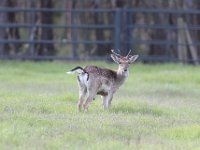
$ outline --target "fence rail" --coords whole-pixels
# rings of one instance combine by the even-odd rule
[[[31,18],[29,22],[21,21],[23,22],[0,22],[0,34],[5,31],[16,29],[20,32],[20,38],[4,38],[0,37],[0,59],[42,59],[46,60],[53,59],[66,59],[70,60],[85,59],[89,60],[92,59],[108,59],[108,55],[92,55],[99,45],[103,45],[110,49],[101,49],[107,54],[111,48],[125,50],[121,53],[125,53],[131,49],[136,49],[135,53],[140,53],[140,60],[145,61],[182,61],[193,62],[191,61],[199,62],[200,48],[200,24],[191,24],[189,21],[188,16],[193,15],[200,18],[200,10],[188,9],[184,10],[174,9],[149,8],[99,9],[75,9],[43,8],[16,8],[0,7],[0,13],[16,13],[19,19],[24,14],[35,15],[39,12],[43,12],[57,14],[66,16],[66,13],[70,14],[71,20],[70,25],[65,21],[61,23],[55,21],[51,24],[45,23],[37,23],[36,18]],[[148,22],[137,22],[137,15],[142,15],[143,19],[149,17],[149,14],[163,15],[165,17],[173,16],[176,20],[175,23],[164,22],[155,22],[152,24]],[[97,23],[80,22],[81,15],[88,13],[102,15],[110,15],[110,20],[104,21],[105,22],[100,21]],[[51,44],[56,46],[56,51],[53,55],[45,54],[40,55],[36,54],[38,46],[38,44]],[[54,35],[53,39],[38,39],[37,36],[40,29],[52,29]],[[189,52],[186,53],[192,53],[196,55],[195,60],[190,54],[186,57],[182,57],[181,46]],[[182,18],[187,26],[179,25],[178,18]],[[181,33],[183,30],[190,34],[184,34],[185,38],[181,37]],[[70,38],[66,36],[68,29],[70,33]],[[8,54],[5,49],[6,46],[10,48]],[[104,38],[101,37],[100,33],[104,33]],[[154,35],[153,38],[149,38],[148,35]],[[156,37],[159,33],[164,35]],[[147,37],[144,37],[147,31],[148,33]],[[88,35],[87,31],[92,34],[93,35]],[[154,48],[155,52],[150,51]],[[64,55],[61,51],[65,51]]]
[[[74,9],[69,9],[51,8],[23,8],[17,7],[13,8],[7,7],[0,7],[0,12],[75,12],[79,13],[90,12],[100,12],[107,13],[114,12],[117,10],[115,9],[100,9],[102,8],[94,9],[82,9],[78,8]],[[130,12],[136,12],[153,13],[161,13],[178,14],[200,14],[200,10],[196,9],[173,9],[165,8],[167,9],[159,8],[123,8],[122,7],[123,11]]]

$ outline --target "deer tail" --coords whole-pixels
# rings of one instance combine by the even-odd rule
[[[68,74],[79,73],[77,74],[85,73],[85,71],[82,67],[78,66],[67,72],[67,74]]]

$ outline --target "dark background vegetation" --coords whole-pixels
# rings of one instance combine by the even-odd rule
[[[198,65],[199,55],[200,55],[199,48],[200,30],[199,32],[200,15],[199,11],[200,5],[200,0],[110,0],[35,0],[1,0],[0,3],[1,8],[0,19],[0,54],[1,58],[31,56],[36,58],[43,56],[69,57],[76,58],[83,58],[93,56],[103,57],[108,55],[111,48],[120,49],[122,54],[132,49],[136,49],[135,53],[139,53],[143,58],[149,58],[146,60],[154,60],[155,55],[156,61],[167,60],[171,61],[174,60],[185,62],[191,61]],[[116,21],[115,14],[118,9],[122,10],[120,24],[118,24],[120,31],[118,38],[115,31]],[[189,31],[189,35],[182,31],[181,27]],[[128,16],[129,11],[123,10],[133,10],[136,9],[139,11],[130,11],[131,15]],[[129,24],[135,26],[130,28],[126,28]],[[78,25],[87,25],[79,29]],[[72,11],[73,10],[81,10],[80,12]],[[102,11],[90,11],[99,9]],[[90,28],[88,25],[95,25]],[[55,11],[50,11],[50,9],[55,9]],[[10,10],[5,10],[6,7]],[[185,28],[184,24],[188,25]],[[143,10],[150,10],[150,12]],[[154,12],[151,10],[158,10]]]

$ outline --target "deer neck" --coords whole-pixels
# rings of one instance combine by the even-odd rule
[[[120,69],[118,69],[117,72],[117,85],[120,86],[124,83],[128,76],[128,71],[124,72]]]

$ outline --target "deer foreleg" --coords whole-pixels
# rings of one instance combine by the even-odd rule
[[[103,104],[102,103],[103,109],[105,109],[107,108],[107,96],[102,96]]]
[[[107,97],[107,104],[106,108],[110,108],[113,96],[113,94],[109,94]]]

